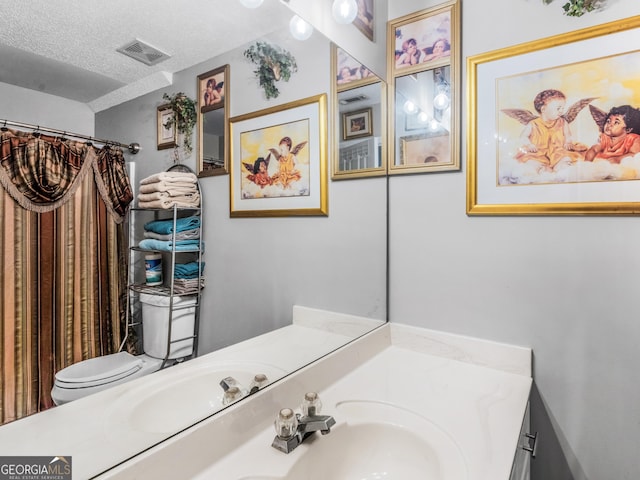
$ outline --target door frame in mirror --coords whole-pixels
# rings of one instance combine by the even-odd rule
[[[388,174],[423,173],[460,170],[460,156],[458,136],[460,129],[460,80],[459,76],[460,54],[460,11],[459,0],[451,0],[435,7],[426,9],[389,21],[387,31],[389,98],[388,134],[390,144],[388,150]],[[410,134],[399,133],[396,123],[399,118],[406,120],[407,113],[403,113],[405,106],[396,101],[398,79],[410,76],[418,82],[419,75],[428,72],[444,71],[448,67],[449,79],[444,81],[448,95],[449,105],[438,110],[441,116],[444,109],[450,121],[444,127],[449,129],[449,158],[423,163],[403,163],[396,153],[405,151],[413,144],[412,148],[419,148],[424,154],[425,160],[431,156],[429,148],[435,150],[441,142],[426,125],[423,129],[413,128]],[[439,18],[448,19],[450,26],[448,42],[448,54],[438,55],[430,51],[430,45],[416,44],[415,38],[423,39],[429,37],[435,49],[435,44],[442,41],[440,30]],[[419,106],[427,101],[414,101],[417,109],[410,114],[417,115],[420,110],[437,120],[435,99],[434,95],[427,107]],[[401,45],[412,40],[417,54],[406,57],[417,57],[416,64],[412,61],[402,62],[403,50],[397,47],[399,41]],[[417,95],[426,98],[429,92],[421,91]]]
[[[198,128],[197,172],[198,177],[202,177],[229,174],[229,103],[230,95],[229,72],[230,68],[228,64],[198,75],[196,89],[198,96],[197,124]],[[223,159],[217,159],[222,161],[212,166],[205,162],[204,141],[204,128],[205,114],[212,111],[222,109],[224,122],[223,128],[224,134]],[[218,87],[217,92],[207,92],[207,88],[211,82]]]

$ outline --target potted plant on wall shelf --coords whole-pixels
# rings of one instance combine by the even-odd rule
[[[169,119],[164,125],[165,128],[175,127],[176,131],[182,138],[182,146],[186,155],[190,155],[193,149],[192,144],[193,133],[197,118],[196,107],[196,102],[181,91],[172,95],[164,93],[163,97],[169,104],[175,115]],[[176,149],[180,147],[176,142]]]
[[[244,51],[244,56],[259,67],[253,72],[259,80],[260,87],[263,87],[267,99],[276,98],[280,93],[274,82],[282,80],[288,81],[293,73],[297,72],[297,66],[296,61],[292,54],[286,50],[278,46],[274,46],[264,42],[257,42]]]

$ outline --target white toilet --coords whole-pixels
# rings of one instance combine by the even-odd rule
[[[156,371],[161,367],[167,348],[170,297],[142,293],[139,298],[142,305],[143,337],[144,354],[135,356],[123,351],[82,361],[65,368],[56,373],[51,396],[57,406],[129,381]],[[173,311],[172,320],[172,339],[186,339],[171,344],[168,359],[179,359],[192,354],[196,303],[196,299],[192,297],[173,297],[173,305],[181,308]]]

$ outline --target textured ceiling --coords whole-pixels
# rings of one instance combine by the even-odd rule
[[[266,0],[258,10],[247,9],[235,0],[4,0],[0,4],[0,82],[11,84],[86,103],[97,112],[157,89],[171,84],[173,74],[261,37],[285,25],[292,14],[279,0]],[[171,57],[151,67],[115,51],[136,38],[167,54]]]

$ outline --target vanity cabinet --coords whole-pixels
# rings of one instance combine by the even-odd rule
[[[199,314],[204,277],[203,272],[202,208],[191,207],[187,208],[174,206],[170,208],[131,208],[129,214],[129,254],[127,328],[127,341],[135,344],[138,351],[163,360],[161,368],[172,365],[176,361],[197,357]],[[168,233],[163,235],[164,239],[145,237],[145,226],[151,222],[159,222],[168,228]],[[162,281],[149,274],[150,262],[161,258]],[[162,328],[153,328],[154,332],[145,339],[145,314],[148,321],[161,322]],[[189,228],[188,235],[181,235],[181,229]],[[180,239],[189,236],[189,241]],[[154,351],[149,350],[153,343]]]
[[[538,436],[530,434],[530,405],[528,402],[519,436],[518,445],[515,455],[511,474],[509,480],[530,480],[530,466],[531,458],[535,456],[535,442]]]

